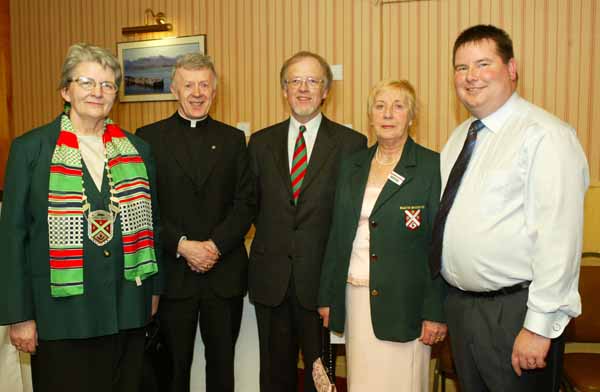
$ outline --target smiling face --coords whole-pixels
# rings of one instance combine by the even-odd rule
[[[181,115],[188,119],[200,119],[205,117],[209,111],[213,100],[216,94],[216,85],[215,76],[209,68],[193,69],[178,68],[175,73],[171,86],[171,91],[178,101],[179,105],[178,110]]]
[[[87,124],[92,124],[107,118],[116,98],[116,93],[108,94],[102,90],[101,83],[106,81],[115,83],[115,76],[113,71],[108,68],[104,68],[99,64],[95,62],[82,62],[75,67],[71,79],[76,79],[80,77],[87,77],[95,80],[96,84],[92,89],[88,91],[83,88],[75,81],[69,83],[67,87],[61,89],[61,95],[65,101],[70,103],[71,107],[70,116],[72,122],[78,127]]]
[[[305,57],[289,65],[285,79],[289,81],[296,79],[301,79],[303,80],[298,87],[293,87],[287,83],[283,89],[283,95],[287,100],[294,118],[301,123],[306,123],[319,114],[321,110],[321,103],[327,97],[328,91],[325,87],[325,73],[319,62],[315,59],[311,57]],[[310,78],[322,81],[316,88],[310,85],[306,80]]]
[[[501,107],[510,97],[516,88],[516,64],[513,57],[506,64],[497,53],[496,43],[488,39],[466,43],[458,48],[455,55],[454,74],[456,92],[460,100],[473,116],[481,119],[491,114]]]
[[[406,92],[398,88],[390,87],[384,87],[374,98],[370,114],[371,124],[375,132],[378,142],[391,142],[404,143],[408,136],[408,130],[412,121],[412,116],[409,101]]]

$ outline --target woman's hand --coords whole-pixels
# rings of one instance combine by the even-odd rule
[[[152,317],[156,314],[159,306],[160,295],[154,295],[152,296],[151,315]]]
[[[34,354],[38,344],[38,340],[36,322],[33,320],[26,321],[10,325],[9,330],[9,335],[11,342],[15,347],[19,351],[27,353]]]
[[[427,345],[432,345],[439,342],[443,341],[446,336],[447,332],[447,325],[443,323],[433,322],[434,321],[423,320],[422,325],[422,330],[421,335],[418,340]]]
[[[318,310],[318,312],[320,316],[323,320],[323,326],[327,329],[329,325],[329,321],[330,307],[319,307]]]

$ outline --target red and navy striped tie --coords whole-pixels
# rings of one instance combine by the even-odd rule
[[[293,194],[293,199],[295,205],[297,203],[302,183],[306,173],[307,167],[307,151],[304,137],[303,135],[306,130],[306,126],[302,125],[299,128],[299,132],[295,142],[291,172],[290,171]]]

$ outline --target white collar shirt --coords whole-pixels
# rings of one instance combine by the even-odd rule
[[[304,138],[306,146],[308,163],[310,164],[310,159],[314,146],[322,119],[323,118],[322,113],[320,113],[305,124],[303,124],[298,121],[291,115],[288,130],[288,160],[290,171],[291,171],[295,142],[298,135],[300,126],[303,125],[307,128],[304,134]]]
[[[485,127],[478,134],[477,143],[446,222],[444,235],[441,273],[451,285],[466,291],[491,291],[531,280],[524,327],[541,335],[552,338],[560,335],[570,319],[580,314],[581,306],[578,291],[578,281],[583,232],[583,210],[584,196],[589,184],[589,171],[586,158],[573,128],[547,112],[523,99],[514,93],[500,109],[482,120]],[[442,188],[446,186],[449,174],[462,148],[469,126],[476,119],[470,118],[454,130],[441,154]]]

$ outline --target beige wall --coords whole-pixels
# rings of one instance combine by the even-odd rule
[[[253,131],[286,117],[285,107],[280,97],[278,73],[281,62],[297,50],[307,49],[319,52],[333,64],[344,64],[344,80],[334,83],[333,93],[326,107],[326,113],[342,123],[350,123],[366,133],[368,127],[365,111],[366,96],[372,84],[382,78],[407,78],[416,86],[421,106],[420,124],[416,137],[422,143],[437,150],[441,148],[455,125],[467,116],[456,99],[452,87],[451,46],[456,35],[467,26],[478,23],[494,23],[507,29],[514,39],[521,79],[519,90],[521,94],[576,126],[581,141],[590,160],[593,180],[600,181],[600,132],[591,125],[600,123],[600,101],[600,0],[431,0],[379,5],[373,0],[85,0],[11,0],[11,36],[13,47],[14,115],[15,131],[19,134],[54,117],[62,106],[56,89],[61,61],[68,46],[76,41],[86,41],[104,46],[116,53],[116,42],[161,37],[166,33],[139,34],[134,36],[121,36],[121,27],[144,24],[144,10],[148,7],[165,12],[174,26],[174,35],[207,34],[207,51],[213,55],[222,78],[217,106],[212,110],[215,117],[232,124],[242,121],[250,122]],[[174,107],[171,102],[153,103],[123,103],[116,106],[113,117],[129,130],[169,115]]]
[[[14,92],[14,133],[18,135],[53,118],[61,108],[61,101],[56,90],[62,59],[70,43],[85,41],[107,47],[116,54],[116,42],[164,37],[167,32],[122,36],[121,27],[144,24],[144,10],[149,7],[166,13],[176,36],[207,34],[207,51],[214,57],[221,79],[218,101],[212,111],[213,116],[231,124],[243,121],[250,122],[253,131],[284,118],[287,114],[278,83],[278,71],[283,60],[298,50],[307,49],[320,53],[333,64],[344,64],[344,81],[336,81],[324,111],[339,122],[351,124],[367,134],[366,99],[371,84],[383,78],[406,78],[416,86],[421,110],[415,137],[429,147],[439,150],[456,124],[466,118],[467,114],[455,97],[452,85],[451,46],[457,34],[467,26],[478,23],[494,23],[506,29],[513,36],[520,73],[519,93],[574,125],[590,162],[592,180],[600,185],[600,130],[592,125],[600,122],[600,92],[600,0],[431,0],[375,5],[375,0],[61,0],[11,0],[12,77]],[[175,109],[172,102],[124,103],[115,106],[112,115],[124,128],[131,130],[169,115]],[[12,137],[2,125],[0,140]],[[2,144],[0,153],[7,149]]]

